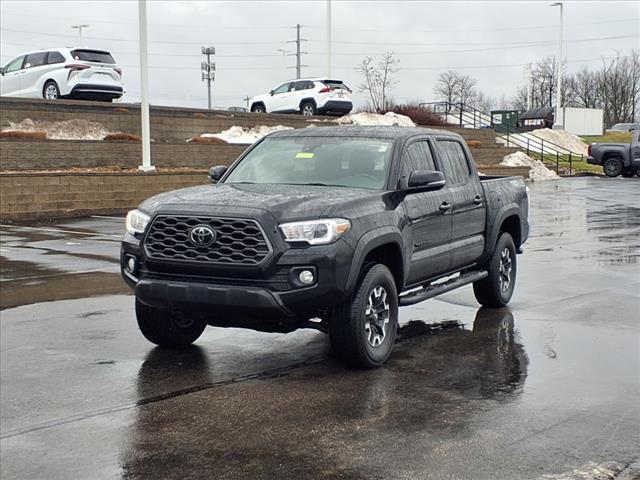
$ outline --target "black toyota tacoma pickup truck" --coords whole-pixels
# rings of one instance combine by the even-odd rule
[[[515,291],[516,257],[529,234],[527,190],[522,177],[479,177],[467,145],[459,135],[445,131],[403,127],[356,127],[352,126],[293,130],[274,133],[255,143],[229,167],[217,166],[210,170],[211,184],[155,195],[128,214],[121,252],[122,276],[135,292],[137,322],[145,338],[162,346],[179,346],[194,343],[207,325],[282,332],[308,327],[329,333],[333,349],[345,362],[362,367],[381,366],[391,354],[398,326],[398,307],[417,303],[472,282],[477,301],[492,308],[506,305]]]

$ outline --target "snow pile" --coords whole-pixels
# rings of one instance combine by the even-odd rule
[[[527,139],[531,140],[528,146],[529,150],[540,153],[542,149],[542,139],[544,142],[544,152],[555,154],[557,149],[553,146],[562,147],[557,150],[560,155],[568,155],[568,150],[575,154],[582,154],[587,157],[588,145],[581,140],[578,136],[564,130],[554,130],[546,128],[533,130],[529,132],[518,134],[510,138],[509,146],[518,146],[522,148],[527,148]],[[505,137],[497,137],[497,142],[506,145],[507,142]]]
[[[569,150],[574,153],[587,155],[588,145],[579,137],[565,130],[554,130],[547,128],[542,129],[537,129],[530,132],[529,133],[539,138]]]
[[[233,126],[226,130],[215,134],[202,134],[201,137],[213,137],[218,138],[228,143],[239,144],[252,144],[271,133],[284,130],[290,130],[293,128],[281,125],[271,126],[260,125],[250,128],[238,126]]]
[[[28,118],[17,123],[9,122],[9,127],[3,129],[3,131],[46,132],[48,139],[70,140],[103,140],[106,135],[110,133],[99,123],[76,119],[66,120],[68,121],[53,122],[34,120]]]
[[[365,112],[359,112],[361,113],[352,114],[338,118],[333,122],[343,125],[351,125],[374,126],[382,125],[385,126],[400,126],[411,127],[416,125],[409,117],[392,112],[388,112],[383,115],[381,114]]]
[[[505,156],[500,165],[504,166],[519,167],[529,167],[530,169],[529,178],[533,181],[555,180],[560,178],[556,173],[549,169],[539,160],[534,159],[521,152],[515,152],[515,153]]]

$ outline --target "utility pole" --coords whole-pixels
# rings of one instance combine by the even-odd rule
[[[142,143],[142,164],[139,169],[145,171],[152,171],[156,169],[151,163],[150,130],[149,100],[148,97],[148,60],[147,47],[146,0],[139,0],[139,42],[140,62],[141,84],[141,121]]]
[[[331,78],[331,55],[332,57],[331,48],[331,0],[327,0],[327,34],[326,32],[327,38],[327,76]]]
[[[206,61],[201,62],[202,76],[202,81],[207,81],[208,99],[208,109],[211,110],[211,84],[215,79],[215,62],[211,62],[211,56],[215,54],[215,47],[211,46],[207,47],[202,46],[201,53],[206,56]]]
[[[291,55],[296,55],[296,77],[297,79],[301,78],[301,71],[302,67],[306,67],[308,65],[301,65],[301,56],[308,53],[301,51],[301,42],[308,40],[301,38],[301,25],[297,23],[296,28],[296,40],[288,42],[286,43],[296,43],[296,53]]]
[[[533,81],[532,66],[533,65],[529,64],[525,67],[525,71],[527,75],[527,110],[531,110],[532,106],[533,86]]]
[[[562,74],[563,52],[563,2],[555,2],[549,5],[552,6],[560,6],[560,13],[559,54],[556,63],[557,90],[556,93],[556,108],[553,129],[562,129],[564,122],[560,123],[561,105]]]
[[[244,102],[245,101],[247,109],[249,109],[250,106],[249,103],[252,97],[248,95],[243,98]]]
[[[79,34],[79,45],[80,47],[83,46],[83,42],[82,31],[83,28],[87,28],[91,25],[85,24],[80,24],[78,25],[72,25],[71,28],[76,29],[78,30]]]

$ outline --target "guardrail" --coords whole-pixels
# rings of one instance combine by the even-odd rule
[[[454,119],[459,127],[477,129],[486,128],[492,128],[497,138],[501,139],[506,145],[520,148],[530,156],[548,164],[555,164],[556,173],[559,173],[560,162],[568,162],[570,176],[573,170],[573,160],[584,162],[584,155],[543,139],[533,138],[532,134],[526,135],[519,132],[507,125],[495,123],[491,116],[463,103],[435,102],[426,102],[419,105],[431,108],[435,113],[444,115],[447,122]]]

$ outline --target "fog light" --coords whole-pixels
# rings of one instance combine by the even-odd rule
[[[136,262],[135,258],[131,257],[130,256],[127,262],[127,268],[130,273],[135,273],[136,266]]]
[[[309,270],[302,270],[299,275],[299,279],[301,283],[307,285],[312,284],[315,280],[313,272]]]

